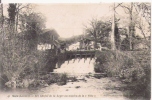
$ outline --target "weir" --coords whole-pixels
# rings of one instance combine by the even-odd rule
[[[73,59],[73,64],[77,58],[79,63],[80,61],[80,60],[84,58],[84,64],[86,62],[87,58],[90,58],[90,62],[89,60],[90,63],[93,57],[94,58],[96,50],[91,50],[93,51],[88,50],[85,50],[81,51],[67,51],[63,53],[60,53],[57,57],[57,61],[56,68],[60,68],[61,64],[62,65],[66,60],[68,64],[70,60]]]
[[[53,72],[60,73],[67,73],[69,76],[69,74],[72,75],[76,75],[80,74],[81,75],[82,74],[95,73],[94,70],[94,65],[95,59],[90,60],[92,59],[90,58],[86,58],[88,59],[83,58],[79,59],[72,59],[68,61],[65,61],[65,62],[61,64],[60,68],[56,69],[55,68]],[[85,60],[85,64],[84,62]]]

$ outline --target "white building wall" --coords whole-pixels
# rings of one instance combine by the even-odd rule
[[[70,45],[68,50],[77,50],[78,47],[79,49],[80,43],[81,42],[77,42],[77,43]]]
[[[46,51],[44,50],[51,49],[51,44],[38,44],[37,46],[37,50]]]

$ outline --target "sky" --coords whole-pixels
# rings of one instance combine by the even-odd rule
[[[83,34],[84,32],[85,25],[88,25],[89,21],[94,18],[100,19],[104,17],[105,19],[108,15],[109,17],[112,13],[111,7],[109,6],[112,6],[112,3],[94,3],[90,4],[84,3],[86,4],[36,4],[36,8],[35,6],[36,11],[41,12],[46,18],[46,28],[54,28],[58,33],[61,37],[66,38],[71,37],[77,35]]]
[[[105,3],[101,2],[99,3],[47,3],[35,3],[34,10],[43,14],[46,18],[46,28],[51,29],[55,29],[62,39],[63,38],[67,38],[78,35],[83,34],[84,34],[85,25],[86,26],[88,26],[90,21],[94,18],[97,19],[105,20],[109,20],[113,15],[112,16],[113,12],[112,9],[113,3]],[[121,26],[126,24],[129,22],[127,18],[126,20],[124,17],[128,18],[127,17],[127,15],[122,8],[118,7],[116,11],[117,12],[116,15],[117,19],[118,17],[122,20],[120,20],[121,24],[120,24]],[[4,5],[5,9],[4,8],[4,13],[7,12],[7,5]],[[118,4],[119,3],[115,3],[116,7]],[[141,36],[140,32],[136,32],[139,33]],[[4,15],[8,15],[7,13]]]

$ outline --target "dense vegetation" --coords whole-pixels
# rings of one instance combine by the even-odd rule
[[[141,96],[145,97],[150,98],[150,61],[150,50],[138,51],[128,51],[124,52],[120,51],[113,51],[109,50],[111,51],[107,51],[97,52],[96,55],[96,59],[97,57],[95,64],[95,68],[94,68],[96,72],[102,73],[106,73],[108,77],[117,77],[121,79],[122,81],[123,82],[127,84],[127,89],[130,90],[128,89],[133,90],[127,94],[124,94],[124,95],[132,97],[136,97]]]
[[[28,4],[9,4],[7,9],[8,13],[8,17],[4,16],[3,13],[3,4],[1,4],[1,8],[2,14],[0,17],[1,19],[0,21],[3,23],[0,23],[1,25],[0,38],[1,38],[0,45],[0,55],[1,53],[0,62],[0,87],[1,89],[12,88],[23,87],[27,87],[27,84],[31,82],[36,79],[39,79],[40,73],[43,73],[39,71],[45,71],[41,68],[45,69],[44,67],[49,61],[48,57],[49,52],[48,51],[44,52],[41,52],[37,50],[38,39],[40,39],[38,37],[41,31],[44,29],[45,25],[45,18],[40,14],[36,12],[32,11],[32,5]],[[50,66],[55,66],[52,64],[54,63],[50,64]],[[51,61],[54,62],[55,64],[55,61]]]

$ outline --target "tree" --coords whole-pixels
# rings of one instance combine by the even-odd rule
[[[132,41],[134,36],[135,38],[135,24],[133,20],[133,5],[132,1],[129,5],[125,5],[121,4],[120,6],[123,8],[124,8],[125,11],[128,15],[129,13],[129,32],[128,30],[129,36],[129,40],[130,50],[134,49],[133,48],[133,42]]]
[[[115,44],[116,46],[115,42],[116,38],[115,37],[115,4],[114,2],[113,12],[112,25],[112,31],[110,36],[111,36],[110,40],[111,38],[111,49],[114,50],[115,50],[116,47]]]
[[[137,14],[141,14],[141,16],[145,18],[148,24],[151,25],[151,4],[149,3],[143,3],[145,2],[140,3],[136,2],[137,3],[134,3],[135,10],[139,13]]]
[[[24,31],[31,31],[35,33],[39,33],[41,30],[45,28],[45,24],[46,20],[44,16],[40,13],[33,13],[35,12],[28,14],[26,13],[20,16],[20,20],[21,24],[20,25],[20,29]]]
[[[45,27],[45,21],[46,21],[44,16],[43,15],[39,13],[33,13],[35,12],[28,14],[26,13],[22,15],[20,15],[20,21],[19,19],[20,23],[19,27],[20,25],[19,29],[20,27],[20,29],[24,35],[26,40],[29,41],[29,46],[31,50],[33,50],[37,48],[38,37],[39,35]]]
[[[95,41],[94,47],[97,48],[97,42],[101,42],[101,44],[104,43],[102,44],[106,43],[104,42],[108,40],[109,34],[111,30],[111,23],[109,22],[104,22],[101,20],[97,20],[93,19],[90,23],[90,27],[87,27],[86,25],[85,29],[86,27],[85,31],[86,33],[92,35],[90,36],[94,38],[94,43]]]
[[[146,33],[150,32],[151,30],[150,31],[151,23],[151,4],[149,3],[134,3],[134,7],[136,12],[137,12],[137,18],[135,24],[136,22],[136,27],[140,30],[145,39],[146,39]],[[148,22],[148,26],[147,24]]]
[[[23,12],[24,13],[29,10],[33,11],[32,10],[32,5],[30,4],[24,4],[16,3],[12,3],[10,4],[9,5],[8,9],[9,23],[12,25],[10,26],[14,26],[14,31],[16,31],[17,33],[19,20],[20,14],[21,16]]]
[[[141,32],[141,33],[146,40],[146,33],[150,33],[150,29],[149,31],[151,24],[151,4],[149,3],[143,3],[145,2],[139,3],[137,2],[135,3],[132,2],[127,4],[122,3],[118,4],[123,8],[124,8],[125,13],[129,15],[129,25],[128,23],[129,29],[128,33],[129,35],[129,40],[130,50],[132,50],[134,46],[133,45],[135,44],[134,40],[136,40],[135,31],[135,29],[139,29]],[[145,22],[147,22],[149,26],[148,28]]]
[[[120,33],[117,23],[115,23],[115,29],[114,36],[116,49],[120,50],[120,44],[121,40],[120,39]]]
[[[16,20],[15,24],[16,22],[15,28],[16,26],[15,30],[17,31],[18,30],[18,26],[20,15],[21,15],[26,12],[30,10],[31,12],[32,10],[32,5],[30,4],[20,4],[18,3],[16,7]]]
[[[1,13],[0,18],[0,28],[1,32],[0,30],[1,41],[2,39],[1,43],[3,42],[4,35],[4,31],[3,27],[4,25],[4,21],[3,8],[3,4],[0,4],[0,15]],[[2,43],[1,45],[0,43],[1,47],[2,45]]]
[[[1,28],[3,29],[4,18],[3,11],[3,4],[0,4],[0,12],[1,16],[0,14],[0,20]]]
[[[8,12],[9,20],[10,27],[12,30],[13,33],[14,31],[15,27],[14,29],[15,25],[15,21],[16,13],[16,8],[17,4],[16,3],[14,4],[15,3],[10,3],[8,9],[7,8]]]
[[[3,41],[0,41],[3,45],[1,45],[0,50],[0,55],[1,53],[0,60],[0,68],[2,72],[1,74],[0,72],[0,77],[1,79],[1,75],[5,75],[8,79],[8,81],[12,82],[16,81],[17,78],[21,77],[20,75],[24,73],[27,68],[31,70],[29,71],[34,71],[35,67],[35,64],[37,64],[37,57],[39,56],[35,54],[39,54],[31,48],[31,52],[26,50],[26,48],[29,48],[29,46],[33,47],[28,43],[33,43],[33,41],[37,39],[35,39],[29,38],[32,40],[24,39],[25,35],[26,34],[30,34],[33,32],[29,33],[26,31],[25,34],[22,34],[16,34],[15,29],[16,22],[15,22],[17,17],[16,12],[17,6],[19,4],[9,4],[8,9],[8,15],[9,23],[3,23],[6,25],[5,30],[5,36],[1,40],[3,39]],[[6,16],[4,16],[4,22],[7,22]],[[26,21],[27,24],[27,20],[30,20],[30,16]],[[39,26],[39,24],[34,25],[37,26]],[[33,31],[32,29],[30,30],[29,28],[29,31]],[[2,14],[0,17],[0,19],[2,15],[3,16],[3,12]],[[29,27],[25,28],[28,30]],[[2,11],[2,9],[0,9],[1,13]],[[24,14],[22,13],[20,12],[20,14]],[[36,17],[35,20],[37,17],[36,15]],[[34,19],[33,17],[32,19]],[[36,21],[38,21],[37,19]],[[1,37],[1,33],[0,35]],[[20,18],[20,15],[19,16]],[[36,30],[35,31],[36,33]]]

